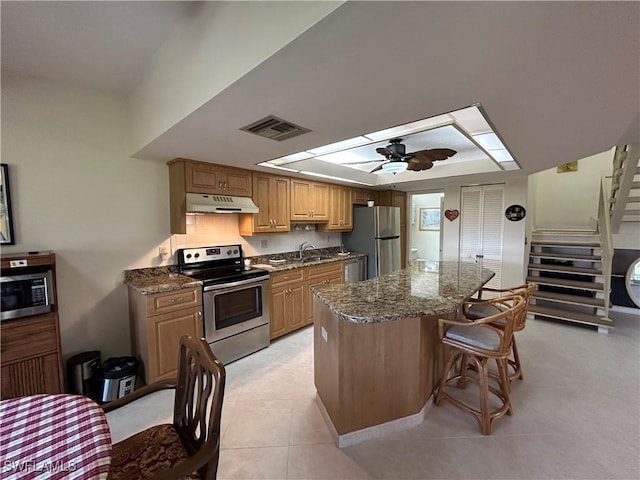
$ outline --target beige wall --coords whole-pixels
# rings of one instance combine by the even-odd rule
[[[124,269],[158,264],[157,247],[168,240],[168,174],[165,164],[130,159],[127,152],[129,128],[124,98],[70,87],[3,74],[2,79],[2,162],[9,164],[16,240],[16,245],[3,248],[3,253],[37,250],[54,250],[57,258],[58,294],[63,352],[67,354],[90,349],[102,350],[103,357],[130,353],[127,293],[122,281]]]
[[[611,175],[614,149],[585,158],[578,161],[578,171],[558,173],[556,168],[549,169],[530,176],[529,183],[535,203],[534,208],[534,227],[540,229],[595,229],[598,210],[598,204],[601,176]]]
[[[198,10],[178,25],[156,54],[152,64],[147,69],[144,80],[138,86],[132,100],[133,126],[132,150],[137,151],[185,117],[196,110],[344,3],[343,1],[312,1],[298,2],[276,1],[260,2],[249,1],[245,2],[201,2],[193,7]]]

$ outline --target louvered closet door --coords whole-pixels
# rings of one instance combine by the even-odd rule
[[[484,186],[462,187],[461,192],[461,208],[460,259],[464,261],[478,261],[478,255],[482,257],[483,266],[495,272],[496,276],[486,285],[495,288],[501,288],[501,278],[503,239],[504,185],[485,185]]]

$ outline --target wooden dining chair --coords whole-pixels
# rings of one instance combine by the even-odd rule
[[[212,480],[216,478],[220,444],[220,425],[226,373],[223,364],[215,358],[208,345],[203,339],[194,339],[187,335],[180,338],[178,375],[176,381],[161,381],[150,384],[122,398],[102,405],[106,413],[112,411],[151,393],[168,388],[175,388],[173,423],[153,426],[113,445],[111,466],[107,480],[173,480],[182,478]]]
[[[525,311],[517,320],[514,328],[514,332],[519,332],[525,328],[528,307],[536,287],[536,283],[529,283],[510,288],[499,289],[486,287],[480,290],[478,294],[478,300],[472,299],[463,306],[463,313],[465,317],[471,320],[480,319],[497,313],[497,304],[483,302],[482,296],[494,298],[499,298],[500,296],[519,295],[523,297],[525,301]],[[512,341],[512,351],[508,363],[512,370],[510,376],[510,380],[518,379],[523,380],[523,373],[515,336]],[[501,320],[495,325],[499,327],[505,322]]]
[[[491,307],[495,307],[497,313],[484,318],[472,321],[457,319],[439,319],[438,330],[442,346],[447,351],[445,364],[435,401],[436,405],[440,405],[443,400],[447,400],[463,411],[474,416],[478,422],[482,433],[486,435],[492,433],[494,419],[513,412],[510,399],[510,380],[508,374],[507,360],[511,351],[513,335],[517,318],[524,310],[524,297],[516,295],[484,301]],[[469,363],[473,365],[479,389],[479,406],[472,405],[453,393],[454,388],[464,389],[471,374],[468,367]],[[495,361],[498,373],[495,377],[497,386],[489,373],[489,364],[491,360]],[[498,399],[499,405],[492,408],[489,403],[490,394]],[[503,324],[499,327],[495,326],[498,322]]]

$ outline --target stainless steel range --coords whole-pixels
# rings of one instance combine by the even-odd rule
[[[199,280],[203,281],[203,323],[205,337],[216,357],[225,364],[231,362],[268,346],[270,342],[269,337],[269,300],[270,296],[269,275],[267,271],[255,268],[244,269],[242,249],[240,245],[206,247],[182,249],[178,250],[178,264],[180,273]]]

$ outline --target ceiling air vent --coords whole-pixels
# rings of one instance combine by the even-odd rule
[[[255,134],[267,138],[278,141],[282,141],[305,133],[310,132],[310,130],[299,126],[274,116],[269,116],[246,126],[241,128],[240,130]]]

